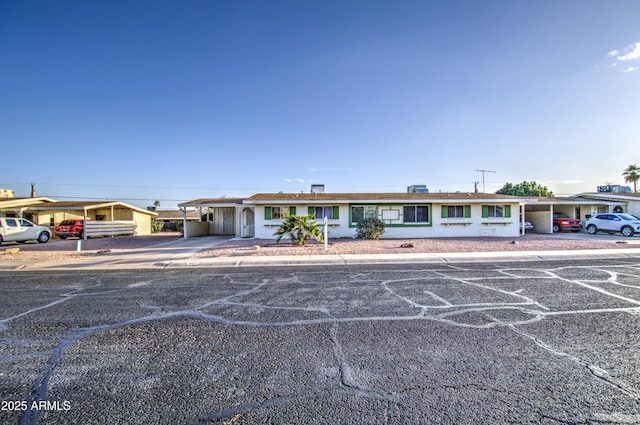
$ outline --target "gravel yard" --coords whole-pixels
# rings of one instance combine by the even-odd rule
[[[558,235],[543,235],[529,234],[518,238],[491,238],[487,237],[469,238],[397,239],[384,239],[376,241],[351,239],[342,239],[330,240],[328,250],[324,251],[324,245],[314,241],[303,247],[292,246],[287,240],[275,245],[275,240],[255,239],[231,239],[227,242],[193,254],[192,258],[254,256],[271,256],[345,254],[377,254],[430,253],[530,251],[640,248],[638,238],[612,240],[597,240],[597,236],[579,240],[575,240]],[[148,236],[105,238],[96,238],[82,241],[82,251],[77,251],[78,239],[53,240],[46,244],[30,243],[21,244],[5,243],[0,246],[0,260],[59,260],[98,256],[105,252],[120,252],[180,240],[181,234],[172,232],[164,232]],[[19,248],[19,252],[10,254],[5,251],[12,248]]]
[[[272,256],[343,254],[395,254],[420,253],[488,252],[568,250],[627,248],[640,247],[627,241],[614,242],[610,241],[582,240],[565,239],[557,235],[533,235],[529,234],[518,238],[498,238],[494,237],[460,238],[406,239],[383,239],[375,241],[370,240],[344,239],[330,240],[328,250],[324,251],[324,245],[314,241],[303,247],[292,246],[287,240],[277,244],[272,240],[256,239],[249,240],[241,239],[233,240],[195,254],[194,257]]]

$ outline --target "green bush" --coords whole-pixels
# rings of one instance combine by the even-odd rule
[[[369,218],[358,221],[358,224],[356,234],[357,238],[362,239],[371,239],[378,240],[384,234],[385,230],[385,225],[383,221],[377,218]]]
[[[151,232],[153,233],[157,233],[161,231],[163,227],[164,223],[165,222],[155,220],[153,217],[151,220]]]

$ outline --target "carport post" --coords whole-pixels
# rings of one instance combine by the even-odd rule
[[[181,211],[183,212],[183,238],[186,239],[187,239],[187,213],[186,208],[182,209],[181,207]]]
[[[81,239],[87,240],[88,223],[87,222],[87,209],[85,205],[83,208],[84,213],[83,220],[84,225],[83,226],[83,238]]]

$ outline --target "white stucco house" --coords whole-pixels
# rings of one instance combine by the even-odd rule
[[[311,214],[322,223],[327,219],[330,238],[354,237],[359,219],[377,217],[386,224],[385,238],[461,237],[482,236],[516,237],[522,233],[521,215],[526,198],[493,194],[463,192],[449,193],[339,193],[313,192],[308,193],[261,193],[242,199],[214,198],[191,201],[178,205],[182,208],[198,208],[213,212],[213,218],[205,225],[185,222],[185,238],[206,234],[227,234],[239,237],[273,238],[274,233],[288,215],[304,215]]]

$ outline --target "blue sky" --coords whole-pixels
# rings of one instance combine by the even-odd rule
[[[37,195],[65,199],[117,199],[142,207],[160,199],[162,208],[173,208],[179,202],[205,197],[246,196],[259,192],[308,192],[311,183],[325,183],[328,191],[405,191],[410,184],[426,184],[432,191],[472,191],[483,175],[477,169],[496,171],[485,175],[486,192],[494,192],[506,182],[537,181],[561,195],[593,190],[602,183],[624,184],[621,174],[625,167],[640,161],[640,1],[626,1],[343,1],[266,0],[254,1],[23,1],[0,1],[0,141],[3,147],[0,187],[15,190],[16,196],[29,196],[31,183],[35,183]]]

